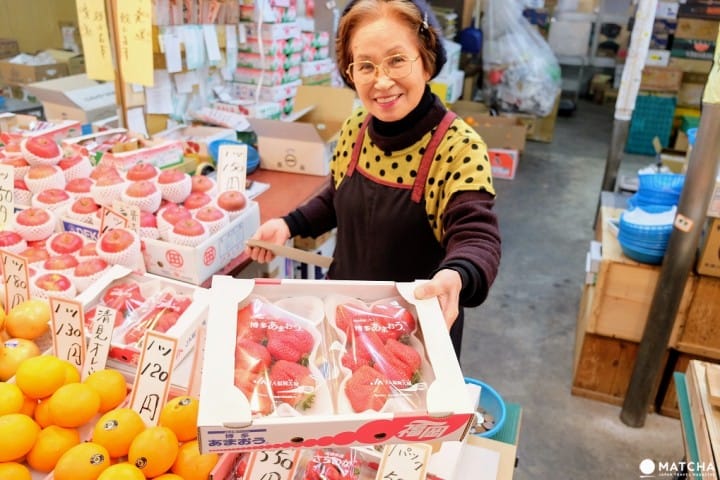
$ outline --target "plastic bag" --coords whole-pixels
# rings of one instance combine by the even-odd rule
[[[559,64],[549,45],[523,16],[522,3],[515,0],[486,0],[486,7],[483,19],[484,42],[483,47],[483,63],[485,74],[483,93],[485,101],[490,107],[507,112],[522,112],[543,116],[550,115],[561,88],[561,76]]]

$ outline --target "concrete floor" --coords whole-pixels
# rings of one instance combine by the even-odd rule
[[[593,235],[593,222],[612,130],[613,109],[581,101],[573,117],[558,118],[553,142],[549,144],[530,142],[521,157],[515,180],[496,180],[498,213],[503,239],[503,256],[499,275],[485,304],[467,313],[462,359],[463,372],[468,376],[484,380],[496,389],[507,401],[519,403],[523,409],[515,479],[640,479],[639,463],[644,459],[674,463],[684,457],[680,420],[650,413],[643,428],[630,428],[619,420],[620,407],[571,395],[572,374],[577,312],[584,278],[585,255]],[[619,173],[632,174],[640,167],[653,163],[651,157],[625,155]]]

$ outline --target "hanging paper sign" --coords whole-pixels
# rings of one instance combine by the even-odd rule
[[[111,208],[103,207],[101,210],[101,214],[100,235],[113,228],[127,228],[129,223],[128,219],[121,213]]]
[[[112,308],[102,305],[98,305],[95,310],[95,315],[92,321],[90,331],[90,338],[83,365],[81,377],[83,380],[93,373],[105,369],[114,330],[116,316],[118,315],[118,311]]]
[[[136,83],[147,86],[153,86],[152,22],[152,9],[151,0],[116,0],[115,4],[116,10],[116,23],[114,27],[117,33],[119,65],[125,82]]]
[[[426,474],[427,464],[432,451],[431,445],[419,443],[417,444],[403,444],[385,445],[383,452],[383,456],[381,460],[376,479],[385,479],[422,480],[426,478]]]
[[[166,402],[169,390],[171,374],[173,370],[177,347],[177,339],[151,331],[146,331],[142,343],[140,359],[136,373],[129,407],[139,413],[148,426],[153,426],[157,424],[159,414],[162,407]]]
[[[114,70],[111,45],[109,37],[107,18],[105,8],[105,0],[76,0],[76,4],[78,19],[78,24],[84,52],[85,68],[88,78],[97,80],[110,81],[114,80]]]
[[[50,297],[49,301],[51,309],[51,320],[53,327],[53,347],[54,355],[59,358],[68,361],[76,367],[78,371],[82,368],[85,356],[85,344],[82,305],[78,302],[73,300]]]
[[[0,250],[0,258],[2,262],[2,269],[5,288],[5,310],[8,311],[27,300],[30,299],[29,278],[27,259],[2,250]]]
[[[0,230],[4,230],[9,223],[14,213],[14,174],[13,167],[9,165],[0,164]]]
[[[217,171],[218,183],[218,188],[221,193],[225,191],[232,190],[243,192],[245,191],[245,183],[247,175],[247,145],[241,144],[236,145],[220,145],[218,153],[218,167]]]
[[[300,449],[280,449],[282,450],[259,451],[253,451],[249,457],[246,478],[260,479],[287,480],[294,478],[297,466]]]

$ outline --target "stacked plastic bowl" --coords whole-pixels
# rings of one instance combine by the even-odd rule
[[[637,193],[628,199],[628,203],[629,207],[638,206],[658,205],[665,206],[678,205],[680,196],[685,180],[685,175],[672,173],[645,173],[638,175],[639,184]]]

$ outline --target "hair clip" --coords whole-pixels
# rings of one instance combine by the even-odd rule
[[[424,12],[422,27],[424,30],[428,30],[428,17],[427,12]]]

